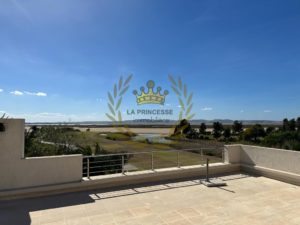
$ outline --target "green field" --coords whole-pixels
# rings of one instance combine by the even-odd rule
[[[166,143],[158,143],[147,140],[136,140],[132,138],[137,135],[132,133],[121,133],[105,132],[107,133],[84,131],[80,131],[72,129],[52,128],[51,127],[39,129],[32,135],[35,145],[29,146],[26,152],[27,157],[51,155],[74,154],[79,153],[83,149],[82,154],[87,155],[105,155],[119,153],[141,153],[139,154],[128,154],[128,158],[126,158],[126,162],[125,170],[130,171],[146,170],[152,168],[152,153],[153,155],[153,165],[154,169],[180,166],[197,165],[205,163],[206,158],[210,158],[210,162],[218,162],[222,161],[222,151],[223,143],[210,140],[183,140],[179,139],[171,140],[167,139]],[[111,166],[115,163],[120,164],[120,158],[116,158],[116,162],[112,161]],[[204,148],[211,148],[202,152],[202,156],[200,150]],[[102,159],[105,160],[105,156],[101,156],[98,160]],[[193,151],[185,151],[185,149],[193,149]],[[181,150],[179,154],[173,150]],[[42,146],[46,151],[41,150]]]
[[[91,145],[97,141],[103,149],[110,153],[116,153],[123,152],[136,153],[140,152],[143,154],[135,154],[130,156],[126,165],[126,171],[134,171],[147,170],[152,168],[152,150],[153,154],[154,169],[173,167],[179,166],[204,165],[206,161],[206,158],[209,158],[211,163],[222,161],[222,153],[221,151],[223,144],[215,141],[202,141],[180,140],[172,140],[171,143],[166,144],[158,143],[151,143],[136,141],[134,141],[124,135],[117,133],[107,133],[105,137],[103,133],[84,132],[76,133],[75,144],[89,144]],[[203,151],[203,155],[201,156],[200,148],[211,148],[211,150]],[[171,150],[175,149],[183,149],[178,153]],[[184,149],[197,149],[194,151],[184,151]],[[149,152],[148,154],[143,152]]]

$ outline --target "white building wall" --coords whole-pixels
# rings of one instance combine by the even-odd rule
[[[5,132],[0,132],[0,190],[8,190],[27,187],[33,187],[45,185],[49,185],[81,181],[82,177],[82,155],[51,156],[49,157],[24,158],[24,127],[25,121],[22,119],[0,119],[0,123],[4,123],[6,129]]]

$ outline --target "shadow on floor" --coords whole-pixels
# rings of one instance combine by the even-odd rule
[[[95,202],[87,193],[81,192],[76,193],[64,194],[60,195],[43,197],[17,200],[3,201],[0,202],[0,225],[30,225],[31,223],[30,212],[49,209],[78,205],[90,203]]]
[[[95,200],[107,199],[112,198],[120,197],[124,196],[140,194],[153,192],[167,190],[178,188],[193,186],[197,185],[201,185],[199,178],[198,180],[180,180],[169,182],[161,182],[149,183],[141,185],[134,185],[120,187],[116,189],[109,189],[95,190],[92,194],[91,192],[91,197]]]
[[[4,201],[0,201],[0,225],[30,225],[31,223],[30,212],[72,206],[86,204],[101,200],[119,197],[146,193],[185,187],[199,185],[201,185],[199,177],[198,179],[180,180],[165,181],[163,182],[147,183],[140,185],[132,185],[124,186],[112,189],[100,189],[89,191],[70,193],[51,196],[17,200]],[[245,174],[240,174],[228,175],[221,178],[224,180],[230,180],[248,178],[249,176]],[[222,190],[234,193],[234,192],[227,189],[226,190],[222,189]]]

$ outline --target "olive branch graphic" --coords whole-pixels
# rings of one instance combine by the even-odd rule
[[[106,116],[112,121],[114,125],[121,125],[122,121],[122,114],[120,109],[122,102],[123,95],[127,92],[129,88],[129,84],[132,78],[132,75],[129,75],[124,82],[122,75],[120,78],[118,82],[114,84],[113,90],[112,92],[108,92],[108,106],[110,113],[106,113]],[[119,126],[118,129],[121,129]]]
[[[6,114],[5,112],[1,117],[0,115],[0,119],[8,119],[9,118]]]
[[[169,75],[169,79],[172,85],[171,87],[172,89],[176,94],[178,98],[179,103],[181,110],[178,117],[179,121],[183,119],[184,118],[188,120],[192,119],[195,115],[192,111],[193,105],[192,101],[193,97],[193,93],[192,92],[190,93],[188,92],[187,85],[183,83],[180,77],[177,78],[179,79],[175,79],[172,75]]]

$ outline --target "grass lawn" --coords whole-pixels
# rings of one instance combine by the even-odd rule
[[[222,147],[223,143],[205,140],[173,140],[167,143],[152,143],[136,141],[131,139],[134,134],[122,133],[111,133],[113,132],[104,133],[84,131],[80,132],[68,131],[67,135],[69,144],[83,146],[91,146],[92,150],[94,148],[97,142],[100,147],[109,153],[132,152],[149,152],[149,154],[140,154],[132,155],[127,163],[129,170],[142,170],[151,169],[151,151],[160,151],[158,152],[154,152],[154,168],[156,169],[160,168],[175,167],[177,166],[177,152],[167,151],[173,149],[196,149],[200,151],[197,152],[179,152],[179,162],[180,166],[195,165],[204,164],[207,156],[211,159],[211,162],[220,162],[222,159],[222,155],[220,151],[216,154],[210,154],[213,152],[204,151],[205,156],[201,156],[200,152],[201,148],[210,148],[214,149]]]
[[[210,163],[221,162],[223,158],[216,156],[203,155],[202,157],[199,150],[199,153],[189,152],[179,152],[179,166],[202,165],[206,164],[206,158],[210,158]],[[169,151],[165,151],[161,152],[153,152],[154,169],[166,168],[171,167],[177,167],[178,163],[178,161],[177,156],[178,158],[177,152]],[[148,153],[150,154],[141,154],[135,155],[130,158],[128,162],[129,164],[134,166],[136,171],[137,170],[146,170],[151,169],[151,152]]]

